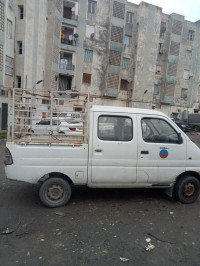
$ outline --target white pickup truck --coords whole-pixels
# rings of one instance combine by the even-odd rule
[[[132,108],[97,106],[93,106],[89,112],[89,138],[87,143],[82,142],[78,143],[56,142],[46,143],[41,140],[37,142],[32,139],[28,142],[22,139],[19,141],[8,140],[6,146],[5,170],[8,179],[27,182],[34,184],[39,183],[41,184],[39,193],[42,203],[49,207],[56,207],[64,205],[70,200],[72,188],[74,186],[83,185],[95,188],[160,188],[171,189],[172,194],[182,203],[193,203],[199,197],[200,187],[200,150],[174,122],[164,114],[158,111]]]

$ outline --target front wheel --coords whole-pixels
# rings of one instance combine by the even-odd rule
[[[190,204],[194,202],[198,199],[200,192],[200,184],[199,180],[196,177],[188,175],[176,182],[174,189],[174,194],[177,199],[181,202],[186,204]]]
[[[59,207],[64,205],[67,204],[71,197],[71,187],[69,183],[65,180],[61,178],[57,177],[55,177],[47,180],[41,185],[39,193],[40,199],[41,201],[45,206],[53,208],[54,207]]]

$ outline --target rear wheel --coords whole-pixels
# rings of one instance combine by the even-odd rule
[[[193,127],[194,131],[197,132],[199,131],[199,125],[198,127],[197,125]]]
[[[61,178],[57,177],[55,177],[47,180],[41,185],[39,193],[40,199],[43,204],[48,207],[59,207],[64,205],[67,204],[71,197],[71,187],[69,183],[65,180]]]
[[[174,194],[177,199],[181,202],[186,204],[190,204],[194,202],[198,199],[200,192],[200,184],[199,180],[195,177],[190,175],[188,175],[184,177],[180,179],[179,179],[175,185],[174,190]]]

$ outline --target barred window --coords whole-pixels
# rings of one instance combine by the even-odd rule
[[[170,49],[170,54],[172,55],[179,56],[180,43],[172,41],[171,40]]]
[[[107,79],[107,88],[109,88],[118,89],[119,81],[119,75],[110,74],[109,72]]]
[[[123,28],[121,28],[116,26],[112,26],[111,31],[111,41],[122,43],[123,41]]]
[[[6,56],[5,63],[5,74],[8,75],[13,76],[13,62],[14,62],[13,58],[12,58],[8,56]]]
[[[121,52],[116,51],[112,51],[111,49],[109,57],[109,64],[112,65],[116,66],[120,66],[121,62]]]
[[[93,51],[91,50],[85,49],[84,61],[87,62],[92,62],[93,58]]]
[[[129,58],[125,58],[124,56],[122,63],[122,68],[125,69],[129,69],[130,67],[130,59]]]
[[[5,19],[4,12],[4,4],[0,2],[0,30],[4,31],[4,17]]]
[[[125,8],[125,4],[115,1],[114,0],[113,7],[113,16],[121,19],[124,19]]]
[[[91,84],[91,74],[83,73],[82,83],[89,84]]]
[[[182,22],[177,20],[173,20],[172,29],[172,33],[176,34],[177,35],[181,35],[182,31]]]

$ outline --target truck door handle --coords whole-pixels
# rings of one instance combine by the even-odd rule
[[[95,149],[95,152],[102,152],[102,150],[100,149]]]
[[[141,151],[141,154],[149,154],[149,151]]]

